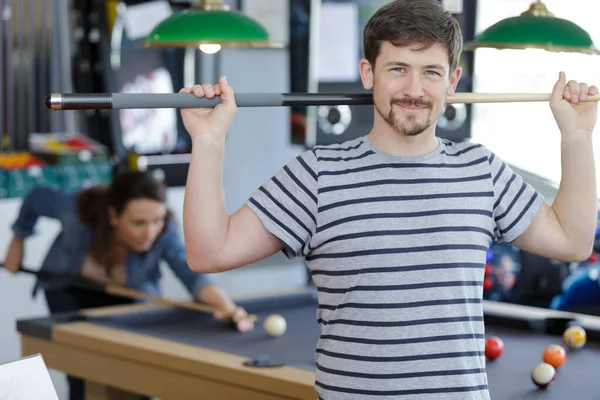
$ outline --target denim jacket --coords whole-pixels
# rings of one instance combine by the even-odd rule
[[[58,220],[61,224],[61,230],[55,239],[41,266],[41,270],[58,274],[77,275],[90,249],[93,239],[93,230],[79,219],[76,210],[76,193],[55,188],[48,185],[38,185],[31,189],[24,198],[17,218],[12,227],[14,234],[23,239],[32,236],[35,232],[35,226],[40,216]],[[126,262],[127,285],[131,288],[160,296],[160,276],[159,261],[164,260],[194,298],[197,299],[197,293],[207,285],[214,283],[210,276],[193,272],[187,264],[184,243],[176,224],[172,219],[164,231],[155,241],[150,250],[144,253],[132,252]],[[60,284],[46,280],[38,280],[33,291],[34,296],[39,287],[46,288],[59,288]]]

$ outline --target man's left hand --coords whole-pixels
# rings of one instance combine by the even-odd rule
[[[572,80],[567,82],[564,72],[560,72],[558,81],[555,84],[551,95],[550,104],[551,109],[562,135],[568,135],[580,132],[591,134],[594,129],[597,119],[598,101],[586,101],[588,97],[598,94],[598,88],[585,83]]]

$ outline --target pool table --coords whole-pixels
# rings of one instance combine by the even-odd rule
[[[80,377],[88,382],[88,399],[134,399],[133,394],[142,394],[166,400],[204,399],[253,400],[294,399],[317,400],[314,388],[314,350],[318,336],[316,317],[316,293],[310,288],[291,292],[252,297],[237,301],[261,319],[272,313],[282,314],[289,324],[286,334],[280,337],[268,337],[259,322],[254,332],[242,334],[208,314],[186,309],[144,304],[117,306],[18,321],[16,327],[22,338],[22,355],[42,354],[49,368]],[[598,399],[600,376],[600,317],[575,314],[486,301],[484,305],[487,334],[501,336],[505,345],[504,354],[496,360],[488,362],[489,385],[493,400],[536,397],[540,399]],[[562,343],[561,335],[567,325],[574,321],[587,330],[588,342],[583,349],[568,350],[567,361],[558,371],[556,380],[545,392],[538,389],[530,379],[531,369],[540,362],[544,348],[550,343]]]

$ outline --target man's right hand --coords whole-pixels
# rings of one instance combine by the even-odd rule
[[[21,267],[24,251],[24,243],[22,239],[14,235],[10,243],[6,254],[6,258],[4,262],[4,268],[12,273],[17,273]]]
[[[225,77],[221,76],[217,85],[206,84],[200,85],[195,85],[191,88],[182,88],[179,93],[193,93],[198,97],[214,98],[216,96],[221,96],[221,103],[213,108],[191,108],[181,109],[182,119],[185,127],[192,139],[203,137],[207,137],[224,140],[237,111],[237,107],[233,90],[228,84]]]

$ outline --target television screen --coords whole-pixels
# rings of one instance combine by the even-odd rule
[[[129,35],[123,17],[115,19],[113,24],[101,3],[95,3],[97,12],[105,17],[100,38],[101,58],[103,63],[102,76],[104,91],[112,93],[176,93],[183,85],[184,49],[162,48],[151,49],[140,46],[141,37]],[[130,152],[140,155],[165,155],[177,153],[188,153],[191,147],[188,136],[184,129],[178,110],[173,108],[163,109],[132,109],[110,110],[110,117],[112,132],[112,147],[117,156],[123,157]],[[180,12],[187,7],[170,4],[171,12]],[[141,4],[146,2],[140,1],[135,4]]]
[[[172,153],[176,148],[178,136],[177,117],[177,110],[172,108],[163,109],[119,109],[119,122],[123,146],[129,151],[139,154]],[[122,93],[170,93],[174,91],[173,82],[169,70],[160,63],[159,55],[150,52],[141,54],[125,64],[117,76],[117,92]]]

